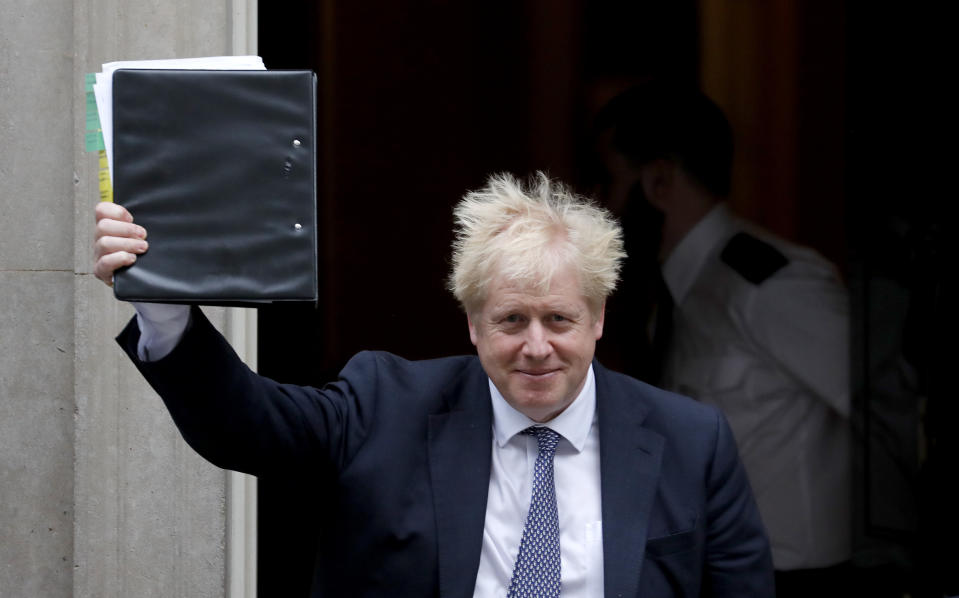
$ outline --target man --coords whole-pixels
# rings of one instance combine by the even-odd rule
[[[729,419],[771,540],[779,596],[845,596],[851,551],[850,480],[851,456],[848,298],[834,266],[813,251],[782,240],[732,215],[724,201],[730,192],[733,146],[731,128],[719,107],[696,90],[655,82],[632,88],[612,100],[597,116],[611,205],[625,215],[627,247],[632,234],[659,239],[647,256],[630,255],[641,263],[658,263],[668,296],[656,309],[671,314],[671,319],[657,318],[669,339],[659,380],[663,387],[721,408]],[[643,213],[639,226],[654,222],[658,231],[631,232],[632,214]]]
[[[450,287],[466,312],[469,333],[479,355],[413,362],[385,353],[359,353],[345,366],[338,380],[321,389],[283,385],[250,372],[197,309],[137,305],[138,315],[117,339],[162,398],[187,442],[215,465],[258,475],[292,468],[321,478],[334,506],[320,541],[313,591],[315,596],[601,596],[773,596],[769,547],[729,429],[718,411],[607,370],[592,358],[603,329],[605,299],[615,286],[622,254],[621,230],[608,214],[542,175],[528,188],[504,174],[492,178],[484,189],[467,194],[456,209],[457,227]],[[95,275],[109,283],[113,272],[146,250],[145,232],[120,205],[98,205]]]

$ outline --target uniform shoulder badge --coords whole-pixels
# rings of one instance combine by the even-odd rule
[[[731,238],[724,248],[720,256],[721,260],[743,277],[750,282],[758,285],[774,274],[789,263],[788,258],[777,249],[768,243],[744,232],[739,232]]]

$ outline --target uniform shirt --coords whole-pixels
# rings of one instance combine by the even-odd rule
[[[561,435],[554,458],[554,472],[560,533],[562,597],[567,598],[599,597],[603,595],[603,571],[599,439],[595,410],[595,381],[591,366],[584,387],[576,399],[559,416],[544,424]],[[538,453],[537,439],[519,432],[536,423],[510,406],[490,381],[493,412],[492,462],[482,549],[474,597],[502,598],[507,593],[531,499],[533,470]]]
[[[782,570],[828,566],[850,558],[850,477],[849,300],[833,266],[813,251],[784,242],[732,216],[724,204],[719,204],[688,233],[663,264],[663,275],[673,300],[673,332],[665,362],[662,386],[719,407],[729,420],[771,541],[775,568]]]

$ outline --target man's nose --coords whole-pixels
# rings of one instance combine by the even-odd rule
[[[548,332],[541,322],[533,320],[527,328],[525,342],[523,348],[524,355],[530,358],[537,359],[544,359],[549,356],[552,351],[552,347]]]

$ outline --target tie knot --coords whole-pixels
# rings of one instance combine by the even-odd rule
[[[538,442],[539,452],[551,454],[555,452],[560,436],[557,432],[547,427],[541,426],[532,426],[523,430],[523,433],[535,437]]]

